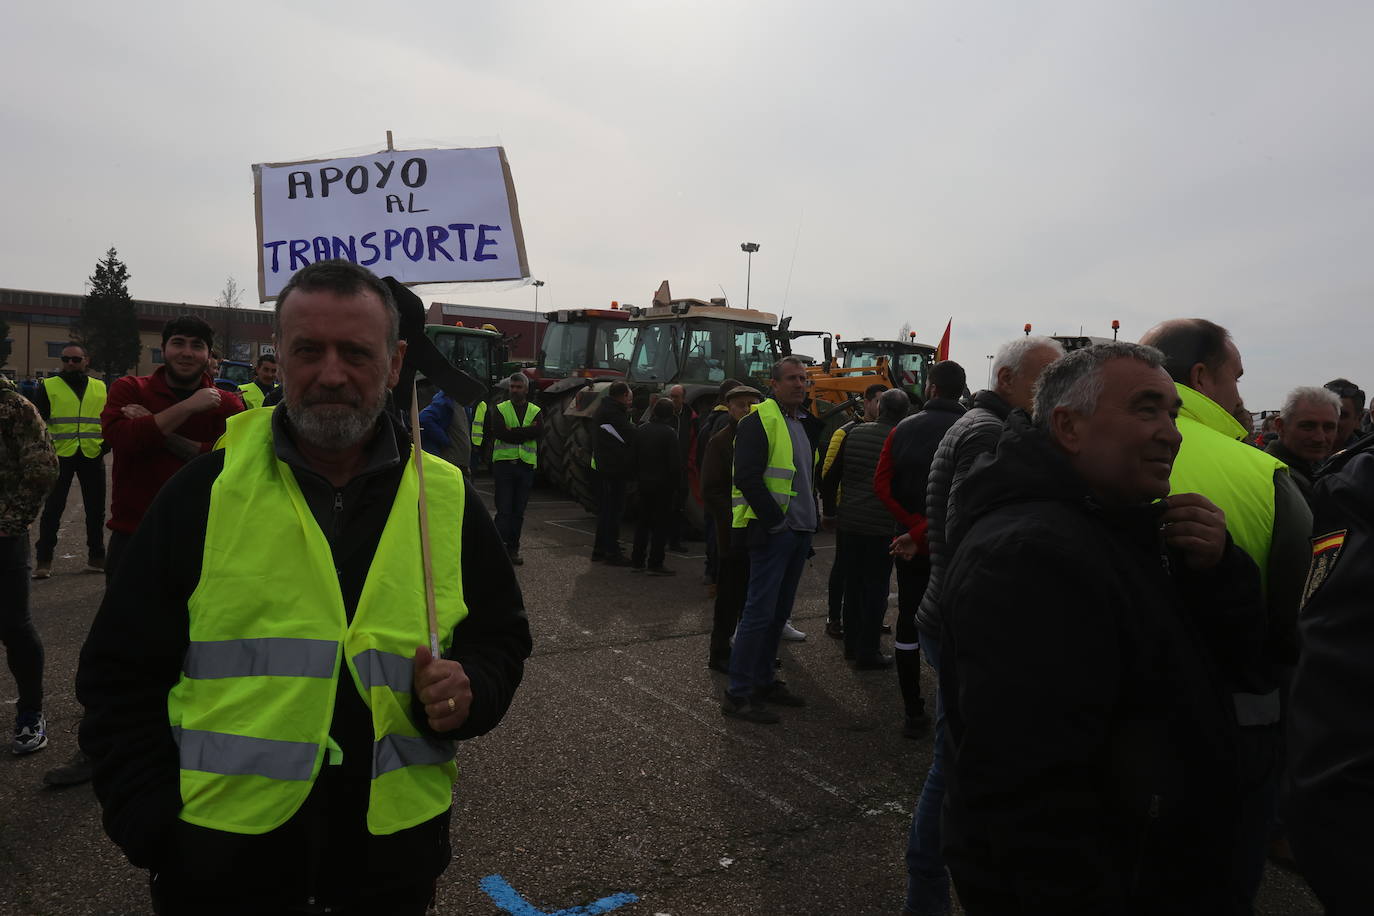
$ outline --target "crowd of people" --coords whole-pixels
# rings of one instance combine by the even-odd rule
[[[906,914],[951,913],[951,881],[967,913],[1059,912],[1250,913],[1268,858],[1306,874],[1330,913],[1365,911],[1374,895],[1359,859],[1372,845],[1317,826],[1332,817],[1367,835],[1343,801],[1360,792],[1363,816],[1374,802],[1374,738],[1367,698],[1342,689],[1350,678],[1368,688],[1374,664],[1367,596],[1374,445],[1362,390],[1345,379],[1293,389],[1264,434],[1257,435],[1239,392],[1243,359],[1227,330],[1203,318],[1161,322],[1136,344],[1102,344],[1067,354],[1055,339],[1025,335],[995,354],[990,388],[968,396],[962,367],[947,360],[932,367],[921,408],[909,414],[906,394],[876,386],[866,392],[860,417],[819,442],[818,423],[803,408],[807,381],[802,361],[786,357],[775,366],[770,400],[748,386],[722,390],[721,407],[730,419],[708,442],[701,495],[710,515],[731,517],[715,529],[721,549],[709,666],[729,673],[721,713],[750,723],[773,724],[806,701],[776,676],[774,660],[815,531],[837,529],[827,627],[858,671],[895,665],[879,648],[894,565],[898,608],[893,646],[907,738],[933,737],[933,753],[908,832]],[[938,682],[932,720],[920,691],[920,654]]]
[[[702,505],[712,625],[706,665],[724,675],[721,714],[748,724],[775,725],[807,704],[777,673],[780,640],[806,638],[789,620],[816,532],[836,532],[825,629],[857,672],[895,671],[904,737],[934,745],[907,836],[905,914],[949,914],[954,891],[968,914],[1031,912],[1250,913],[1268,857],[1301,871],[1331,913],[1364,912],[1373,898],[1367,818],[1374,803],[1374,626],[1369,626],[1374,437],[1363,391],[1346,379],[1297,387],[1258,432],[1241,400],[1242,355],[1227,330],[1203,318],[1162,321],[1140,340],[1065,351],[1053,338],[1023,336],[999,348],[988,388],[969,395],[964,368],[949,360],[933,365],[917,411],[905,391],[871,385],[852,420],[823,441],[802,359],[785,356],[773,366],[769,393],[727,378],[711,411],[695,414],[676,385],[634,421],[631,388],[615,381],[597,407],[591,460],[600,498],[592,562],[656,576],[674,575],[665,558],[686,537],[688,500]],[[164,366],[108,385],[89,376],[86,349],[74,342],[31,402],[0,382],[0,577],[4,644],[19,693],[13,752],[45,748],[42,646],[28,614],[29,580],[50,578],[56,534],[74,477],[86,508],[87,568],[105,574],[105,595],[81,655],[76,690],[85,712],[75,757],[44,777],[55,786],[93,778],[107,831],[134,864],[151,869],[154,905],[164,914],[270,911],[424,912],[447,860],[454,743],[496,727],[520,682],[531,640],[514,571],[544,423],[522,373],[475,416],[440,390],[420,415],[424,455],[413,455],[405,420],[387,407],[408,353],[393,287],[349,262],[320,262],[299,272],[276,301],[278,350],[240,391],[217,389],[210,371],[214,331],[196,317],[173,318],[163,329]],[[430,528],[433,578],[415,576],[420,534],[411,514],[422,470],[429,516],[462,520]],[[467,473],[479,458],[491,466],[496,519],[485,513]],[[639,507],[628,554],[618,536],[631,481]],[[110,519],[104,523],[104,453],[112,452]],[[32,566],[28,528],[43,509]],[[921,657],[938,687],[922,696]],[[897,617],[884,623],[895,571]],[[432,632],[414,608],[433,607]]]

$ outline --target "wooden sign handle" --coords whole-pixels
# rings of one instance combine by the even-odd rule
[[[421,444],[418,401],[418,389],[412,381],[410,420],[412,439],[412,455],[417,475],[421,550],[425,587],[427,616],[431,654],[437,659],[440,655],[437,613],[431,556],[425,480]]]

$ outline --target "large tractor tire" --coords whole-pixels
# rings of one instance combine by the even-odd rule
[[[593,423],[589,418],[567,417],[569,428],[564,464],[566,485],[564,492],[571,496],[589,512],[597,512],[597,502],[591,467],[593,443]]]
[[[570,392],[548,404],[543,411],[546,418],[545,432],[541,442],[539,461],[545,477],[552,488],[560,492],[568,492],[567,473],[568,450],[572,426],[581,420],[565,416],[564,411],[574,392]]]

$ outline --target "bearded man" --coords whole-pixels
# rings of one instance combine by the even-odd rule
[[[248,411],[230,421],[221,449],[194,461],[161,491],[136,534],[82,650],[77,693],[87,710],[80,741],[95,763],[94,785],[108,833],[135,865],[148,868],[157,913],[227,914],[252,912],[423,913],[450,858],[449,831],[456,741],[486,733],[503,717],[521,677],[531,643],[519,589],[501,540],[479,499],[453,465],[423,454],[425,493],[421,495],[408,435],[383,406],[400,373],[405,350],[392,291],[364,267],[327,260],[300,270],[277,299],[276,347],[286,390],[279,408]],[[441,656],[430,655],[417,512],[422,497],[431,518],[463,520],[429,531]]]

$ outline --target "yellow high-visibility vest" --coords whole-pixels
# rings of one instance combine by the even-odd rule
[[[418,484],[414,465],[409,459],[375,553],[351,625],[347,618],[330,547],[288,467],[273,452],[270,407],[233,416],[220,443],[225,449],[224,468],[212,487],[201,578],[189,601],[189,642],[181,677],[168,696],[169,719],[180,753],[181,820],[220,831],[260,835],[288,821],[305,801],[323,765],[339,762],[341,752],[329,734],[339,677],[348,677],[371,712],[374,742],[370,750],[372,775],[366,819],[371,834],[390,834],[427,821],[450,807],[456,772],[453,742],[430,737],[412,718],[413,653],[429,641],[417,514]],[[446,650],[453,629],[467,614],[461,582],[461,524],[434,525],[430,531],[439,630]],[[465,489],[458,469],[425,453],[425,486],[431,518],[462,519]]]
[[[240,386],[238,390],[244,402],[246,410],[263,406],[266,395],[260,386],[255,382],[251,381]]]
[[[1274,473],[1287,468],[1280,460],[1240,441],[1245,435],[1244,427],[1223,408],[1206,396],[1177,382],[1176,387],[1183,404],[1177,424],[1183,441],[1171,473],[1171,493],[1195,492],[1205,496],[1225,512],[1227,527],[1233,539],[1256,563],[1267,591],[1267,571],[1275,514]]]
[[[520,460],[537,469],[537,441],[531,440],[519,443],[511,443],[494,438],[493,443],[492,461],[511,460]],[[519,424],[512,403],[508,400],[498,403],[497,409],[504,421],[507,428],[513,430],[532,426],[541,409],[533,403],[526,403],[527,410],[524,424]]]
[[[88,377],[84,394],[79,398],[67,382],[58,376],[49,376],[42,381],[51,407],[48,428],[53,440],[58,457],[73,457],[79,452],[86,457],[93,458],[101,454],[103,439],[100,417],[106,403],[107,389],[103,381]]]
[[[787,427],[785,419],[777,402],[771,398],[751,407],[751,411],[759,415],[768,443],[768,456],[763,476],[764,484],[782,511],[786,513],[792,497],[796,495],[793,485],[796,472],[791,434]],[[732,528],[746,528],[749,521],[758,517],[738,487],[733,484],[733,471],[732,467]]]
[[[484,440],[484,431],[485,419],[487,411],[487,401],[481,401],[476,407],[471,428],[471,441],[473,446],[481,446]],[[462,409],[460,405],[456,405],[455,409]]]

